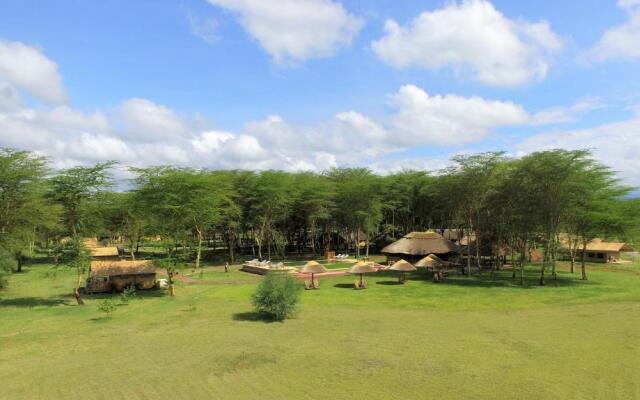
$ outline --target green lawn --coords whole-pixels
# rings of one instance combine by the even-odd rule
[[[321,290],[304,292],[298,317],[283,323],[267,323],[257,319],[248,300],[260,278],[235,270],[226,275],[216,266],[194,276],[195,282],[178,284],[176,299],[152,292],[126,305],[119,305],[111,319],[103,318],[97,308],[102,298],[88,297],[86,307],[77,307],[71,294],[74,272],[63,268],[54,277],[48,264],[30,266],[25,273],[12,276],[9,289],[0,293],[0,399],[355,399],[462,398],[485,399],[625,399],[640,398],[640,266],[602,266],[592,266],[588,283],[562,270],[559,286],[536,287],[531,269],[527,289],[512,284],[507,270],[494,279],[453,277],[443,284],[435,284],[418,276],[405,285],[395,285],[395,275],[369,275],[370,289],[356,292],[349,287],[355,277],[322,278]]]

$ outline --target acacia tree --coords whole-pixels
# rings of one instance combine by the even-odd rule
[[[21,272],[24,258],[26,251],[33,248],[38,229],[51,229],[56,225],[59,212],[58,207],[50,204],[45,197],[47,187],[46,176],[48,172],[46,165],[46,159],[29,152],[6,149],[0,149],[0,247],[13,256],[16,262],[17,272]]]
[[[179,241],[187,239],[187,232],[191,232],[195,238],[195,269],[199,268],[201,263],[202,247],[205,233],[222,220],[226,210],[236,207],[233,201],[233,190],[230,179],[226,175],[202,171],[165,167],[133,170],[138,174],[136,181],[138,185],[136,192],[140,208],[146,210],[147,217],[164,237],[173,241],[173,245],[176,249]]]
[[[67,232],[73,237],[93,229],[88,223],[91,217],[86,211],[87,202],[92,198],[102,191],[112,186],[109,170],[116,163],[111,162],[99,163],[91,167],[75,167],[67,169],[61,171],[50,179],[50,184],[49,197],[54,201],[61,205],[63,209],[63,222]]]

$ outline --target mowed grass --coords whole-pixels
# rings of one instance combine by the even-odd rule
[[[405,285],[396,284],[395,274],[368,275],[369,290],[352,291],[353,276],[321,279],[321,290],[304,292],[297,317],[282,323],[265,323],[253,313],[249,298],[261,278],[238,271],[236,266],[226,275],[220,267],[210,267],[187,283],[179,283],[176,299],[152,291],[118,308],[111,319],[104,318],[97,307],[104,297],[87,297],[87,305],[79,308],[70,294],[74,281],[73,271],[61,268],[54,277],[48,264],[30,266],[25,273],[12,275],[9,289],[0,293],[0,399],[379,399],[435,398],[592,399],[640,399],[640,266],[591,266],[588,283],[562,269],[558,286],[536,287],[534,269],[529,270],[526,289],[513,284],[509,271],[500,272],[493,281],[488,277],[451,277],[445,284],[435,284],[417,274]]]

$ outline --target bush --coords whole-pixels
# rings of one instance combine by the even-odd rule
[[[15,266],[15,262],[11,255],[2,249],[0,249],[0,289],[6,288],[8,284],[8,277],[12,270]]]
[[[256,291],[253,295],[252,300],[254,306],[257,312],[263,314],[271,319],[281,321],[292,316],[295,312],[297,304],[299,301],[302,287],[297,280],[288,273],[276,272],[269,272],[258,286]]]
[[[125,288],[121,294],[121,302],[125,304],[128,304],[129,300],[135,298],[136,294],[136,289],[134,284],[130,284],[129,286],[125,287]]]
[[[107,318],[111,318],[113,312],[115,311],[116,307],[112,300],[108,299],[105,299],[104,301],[99,304],[98,310],[103,312],[106,316]]]

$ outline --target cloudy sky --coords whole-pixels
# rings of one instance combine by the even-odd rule
[[[628,183],[640,186],[640,0],[487,1],[307,0],[138,0],[82,1],[0,0],[0,146],[33,150],[52,157],[55,168],[111,160],[135,166],[164,164],[217,168],[322,170],[335,166],[367,166],[378,172],[412,169],[440,169],[453,154],[503,149],[514,156],[549,148],[592,148],[596,157],[620,172]]]

